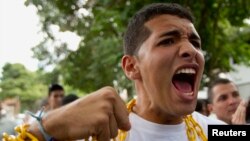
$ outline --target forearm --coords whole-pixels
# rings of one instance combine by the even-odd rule
[[[108,138],[114,138],[117,134],[119,128],[126,131],[130,129],[130,125],[128,116],[128,112],[124,103],[113,88],[109,87],[105,87],[83,98],[81,98],[71,103],[60,108],[54,110],[41,117],[37,117],[38,120],[32,123],[25,132],[30,133],[36,137],[39,141],[43,141],[50,140],[44,136],[43,132],[51,136],[57,140],[73,140],[87,138],[96,135],[97,139]],[[111,132],[106,133],[107,130]],[[116,126],[110,126],[112,125],[118,125]]]
[[[41,132],[38,127],[38,122],[33,122],[28,129],[28,132],[35,136],[39,141],[45,141],[45,140]]]
[[[41,141],[52,140],[50,139],[59,133],[56,133],[60,131],[60,129],[54,129],[55,127],[59,127],[56,125],[59,125],[60,117],[59,119],[56,115],[58,114],[54,113],[54,112],[58,110],[54,110],[54,111],[47,113],[39,119],[31,124],[29,128],[28,127],[28,132],[32,134],[37,137],[39,141]],[[56,120],[52,120],[56,118]],[[60,133],[59,134],[60,136]]]

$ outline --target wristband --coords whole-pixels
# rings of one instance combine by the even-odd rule
[[[42,122],[42,120],[38,120],[38,127],[43,136],[46,141],[53,141],[53,137],[46,133],[46,132],[43,127]],[[41,117],[41,119],[42,119],[42,118]]]
[[[38,124],[38,128],[40,132],[41,132],[43,136],[46,141],[52,141],[55,139],[47,133],[46,132],[44,129],[43,125],[42,124],[42,118],[43,114],[42,116],[44,109],[43,107],[41,110],[42,111],[40,111],[38,116],[34,115],[33,113],[29,112],[28,113],[37,120]]]

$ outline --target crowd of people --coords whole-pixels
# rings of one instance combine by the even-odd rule
[[[49,106],[36,116],[38,120],[29,124],[28,128],[23,128],[23,133],[28,133],[32,136],[22,136],[22,140],[28,140],[34,137],[40,141],[57,140],[65,140],[90,139],[101,141],[107,141],[111,139],[117,139],[120,141],[193,141],[198,140],[207,141],[208,131],[208,125],[213,124],[246,124],[246,102],[241,101],[237,88],[231,81],[227,82],[220,82],[216,83],[209,88],[209,97],[208,101],[210,109],[204,115],[195,111],[197,103],[197,97],[203,73],[205,62],[201,46],[201,40],[199,35],[195,28],[193,15],[190,11],[178,4],[166,3],[156,3],[145,6],[141,9],[133,16],[128,25],[124,38],[124,45],[123,43],[124,54],[121,60],[122,68],[126,77],[133,82],[137,98],[130,101],[126,107],[124,102],[113,87],[108,86],[95,91],[84,97],[78,98],[73,98],[72,103],[61,106],[64,94],[64,90],[59,87],[49,90],[48,101]],[[208,117],[209,112],[216,114],[217,119]],[[6,135],[4,139],[7,141],[10,136]]]

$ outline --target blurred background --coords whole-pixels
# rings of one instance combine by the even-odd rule
[[[38,111],[42,99],[47,96],[47,89],[50,84],[55,83],[59,83],[63,85],[67,93],[75,93],[79,96],[83,96],[90,92],[107,85],[115,86],[125,101],[133,97],[132,84],[126,78],[121,69],[120,61],[122,54],[122,36],[129,19],[133,13],[144,5],[154,2],[174,2],[179,3],[191,9],[196,19],[195,26],[202,39],[202,48],[204,52],[206,62],[204,75],[200,89],[199,99],[206,99],[206,88],[212,79],[219,77],[224,77],[232,79],[238,86],[241,96],[246,100],[250,95],[250,13],[250,0],[204,0],[200,1],[194,0],[143,0],[139,1],[129,0],[34,0],[0,0],[0,7],[0,99],[2,107],[1,113],[18,120],[25,118],[24,112],[28,110],[31,111]]]

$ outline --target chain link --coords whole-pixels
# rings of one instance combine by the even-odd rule
[[[6,134],[8,133],[3,133],[3,136],[2,141],[38,141],[38,139],[33,135],[27,131],[27,130],[29,126],[28,124],[22,124],[24,125],[17,126],[15,129],[15,131],[19,134],[16,136]]]
[[[198,135],[201,139],[203,141],[207,141],[207,137],[205,135],[203,130],[199,124],[193,119],[192,115],[188,115],[184,117],[184,119],[186,126],[186,131],[189,141],[196,141],[196,136]],[[6,133],[3,134],[3,141],[22,141],[26,140],[33,141],[38,141],[38,139],[27,131],[27,129],[29,126],[28,124],[24,124],[15,128],[15,131],[18,132],[18,135],[16,136],[9,135]],[[118,133],[118,140],[121,141],[125,141],[125,140],[127,136],[127,132],[122,130],[119,130]],[[132,113],[132,109],[135,104],[136,104],[136,100],[134,99],[133,99],[127,104],[127,108],[130,114],[131,111]],[[92,141],[97,141],[97,140],[96,136],[92,136]],[[116,138],[114,138],[110,141],[116,141]],[[85,138],[86,141],[90,140],[88,139],[90,138]]]

